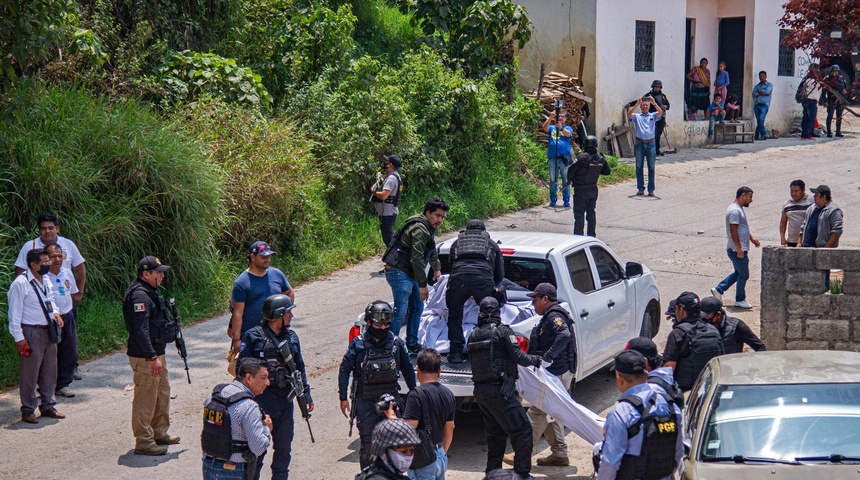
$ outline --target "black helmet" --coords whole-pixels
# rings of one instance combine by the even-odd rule
[[[284,317],[286,313],[292,310],[295,306],[291,299],[287,295],[281,294],[277,294],[270,296],[264,301],[262,309],[263,318],[268,321],[278,320]]]
[[[420,445],[421,441],[416,431],[408,421],[399,418],[384,420],[375,426],[372,433],[371,453],[376,456],[382,456],[390,448],[404,446],[415,446]]]
[[[478,316],[478,324],[483,325],[491,321],[501,321],[500,312],[500,304],[498,300],[492,296],[488,296],[481,300],[479,306],[480,308]]]
[[[659,80],[654,80],[651,85],[651,88],[659,87],[662,88],[663,86],[661,81]]]
[[[596,136],[592,135],[587,135],[589,136],[586,136],[583,144],[585,149],[589,149],[589,148],[597,150],[598,146],[598,140]]]
[[[378,300],[368,304],[365,310],[365,315],[364,319],[367,324],[373,323],[378,324],[392,324],[395,308],[386,301]]]

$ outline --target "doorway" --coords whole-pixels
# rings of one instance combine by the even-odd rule
[[[718,61],[723,60],[726,64],[726,69],[729,73],[730,82],[726,92],[730,95],[735,95],[742,112],[745,99],[744,91],[745,39],[745,17],[721,19],[719,24]],[[717,65],[712,66],[713,77],[716,78]]]

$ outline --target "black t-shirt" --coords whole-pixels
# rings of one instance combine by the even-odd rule
[[[424,412],[422,408],[426,408],[429,401],[429,415],[432,441],[437,444],[442,442],[445,423],[454,420],[456,405],[455,397],[449,389],[438,382],[429,382],[421,385],[415,389],[423,390],[422,395],[412,391],[407,398],[403,418],[407,420],[419,420],[418,428],[424,428]]]

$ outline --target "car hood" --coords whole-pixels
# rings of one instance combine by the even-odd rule
[[[789,465],[775,464],[752,464],[744,465],[720,463],[698,463],[694,468],[695,475],[684,475],[683,480],[759,480],[763,478],[770,480],[809,480],[815,478],[833,480],[851,479],[856,480],[860,479],[860,464],[846,464],[842,465],[830,464]]]

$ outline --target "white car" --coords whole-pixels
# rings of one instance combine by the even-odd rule
[[[531,302],[526,295],[540,283],[548,282],[556,286],[559,300],[572,315],[575,323],[577,362],[576,379],[580,380],[611,363],[615,355],[623,350],[630,339],[637,336],[653,337],[657,334],[661,317],[660,299],[653,273],[646,267],[634,262],[623,263],[606,244],[596,238],[543,232],[489,232],[492,239],[498,243],[504,258],[506,283],[508,299],[510,303]],[[441,383],[450,388],[461,403],[472,397],[471,365],[467,361],[450,365],[443,359]],[[540,319],[539,314],[511,325],[523,350],[527,350],[530,332]],[[449,273],[448,251],[456,236],[437,245],[443,273]],[[358,318],[349,339],[363,330],[362,320]]]

